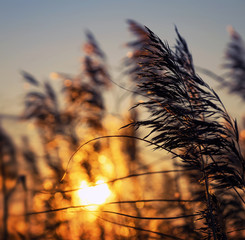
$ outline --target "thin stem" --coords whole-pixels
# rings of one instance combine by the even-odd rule
[[[213,212],[211,201],[209,190],[209,187],[208,178],[205,171],[203,171],[205,181],[206,195],[207,202],[209,214],[211,219],[211,229],[212,227],[213,236],[214,240],[216,240],[217,239],[216,234],[215,220],[212,212]]]
[[[173,217],[140,217],[132,215],[122,213],[118,212],[109,211],[105,211],[101,210],[103,211],[91,211],[94,212],[100,212],[112,214],[118,215],[130,218],[145,220],[173,220],[177,219],[186,218],[192,217],[200,215],[200,214],[196,213],[198,214],[193,214],[177,216]]]
[[[159,232],[146,229],[136,227],[120,223],[109,220],[99,216],[95,214],[98,218],[104,221],[109,222],[113,224],[114,224],[125,227],[130,228],[137,230],[146,232],[155,234],[161,236],[163,238],[168,238],[178,240],[183,240],[183,239],[173,236]]]
[[[68,169],[68,167],[73,158],[78,151],[86,145],[94,141],[106,138],[131,138],[143,141],[151,145],[153,145],[157,147],[167,151],[172,154],[176,157],[180,157],[182,159],[180,155],[176,153],[166,149],[162,146],[151,141],[147,140],[147,139],[134,136],[126,135],[109,135],[105,136],[102,136],[91,139],[84,143],[79,146],[73,154],[72,154],[67,163],[67,165],[65,169],[65,173],[64,174],[60,180],[61,183],[64,179],[67,173]]]
[[[118,201],[105,203],[102,205],[106,205],[123,204],[128,204],[144,202],[144,203],[157,202],[189,202],[201,202],[198,200],[191,200],[173,199],[147,199],[145,200],[134,200],[122,201]],[[31,212],[26,214],[29,215],[34,215],[46,213],[62,211],[66,210],[71,209],[85,208],[91,206],[100,206],[100,204],[87,204],[85,205],[69,206],[61,208],[52,209],[36,212]],[[198,215],[200,214],[195,214]],[[179,218],[178,216],[177,218]]]
[[[121,177],[110,180],[102,183],[98,183],[93,185],[94,186],[100,185],[113,183],[119,181],[126,179],[131,178],[148,175],[159,174],[169,173],[178,172],[183,172],[192,171],[195,169],[185,169],[181,170],[167,170],[157,171],[147,172],[139,173],[135,173]],[[52,192],[50,191],[44,191],[38,190],[40,191],[33,190],[33,191],[44,194],[54,194],[58,192],[63,193],[65,193],[77,191],[84,188],[74,188],[76,189],[60,190],[58,189]]]

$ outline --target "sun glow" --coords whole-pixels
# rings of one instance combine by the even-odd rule
[[[95,186],[89,186],[87,182],[86,181],[82,181],[80,187],[81,189],[78,190],[77,193],[78,198],[81,205],[93,205],[85,207],[89,210],[95,210],[99,207],[98,205],[105,203],[105,202],[111,194],[111,192],[107,184],[102,180],[98,180]]]

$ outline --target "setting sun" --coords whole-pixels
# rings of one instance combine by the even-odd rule
[[[98,180],[96,183],[96,186],[89,186],[87,182],[86,181],[82,181],[80,185],[80,187],[81,189],[77,191],[77,194],[80,204],[84,205],[88,205],[92,204],[99,205],[104,203],[111,194],[111,192],[107,184],[102,180]],[[85,207],[89,210],[94,210],[98,208],[98,206],[87,206],[89,207]]]

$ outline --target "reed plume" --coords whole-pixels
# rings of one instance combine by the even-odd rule
[[[198,174],[195,180],[199,185],[203,185],[206,196],[206,208],[201,210],[203,218],[206,220],[206,227],[202,228],[209,239],[212,234],[213,239],[226,239],[226,234],[223,225],[220,220],[218,206],[219,199],[218,194],[213,193],[218,189],[226,190],[233,189],[237,198],[244,203],[244,200],[239,193],[240,190],[244,191],[244,184],[245,162],[240,150],[239,141],[239,134],[237,124],[228,114],[221,100],[212,88],[202,79],[197,75],[194,66],[192,56],[185,41],[176,28],[177,39],[176,46],[172,49],[147,27],[144,30],[145,35],[142,35],[142,26],[132,21],[128,22],[139,40],[137,44],[131,45],[137,54],[131,54],[131,62],[135,67],[131,68],[132,77],[137,84],[137,90],[139,94],[145,96],[144,102],[139,103],[135,107],[142,106],[146,107],[151,114],[148,120],[137,121],[130,124],[137,128],[142,127],[150,129],[148,133],[145,137],[169,152],[176,158],[181,159],[184,167],[197,170]]]

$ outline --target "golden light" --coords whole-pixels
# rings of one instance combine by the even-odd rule
[[[49,79],[56,80],[60,78],[60,75],[59,74],[55,72],[51,72],[49,76],[51,78]]]
[[[89,186],[87,182],[86,181],[82,181],[80,187],[81,189],[77,191],[77,195],[79,199],[80,204],[83,205],[88,205],[95,204],[94,206],[90,206],[86,207],[87,209],[92,211],[97,209],[99,207],[98,205],[105,203],[105,202],[111,194],[111,192],[107,184],[102,180],[98,180],[96,183],[96,186]]]
[[[245,139],[245,130],[242,130],[240,133],[240,137],[243,142]]]

